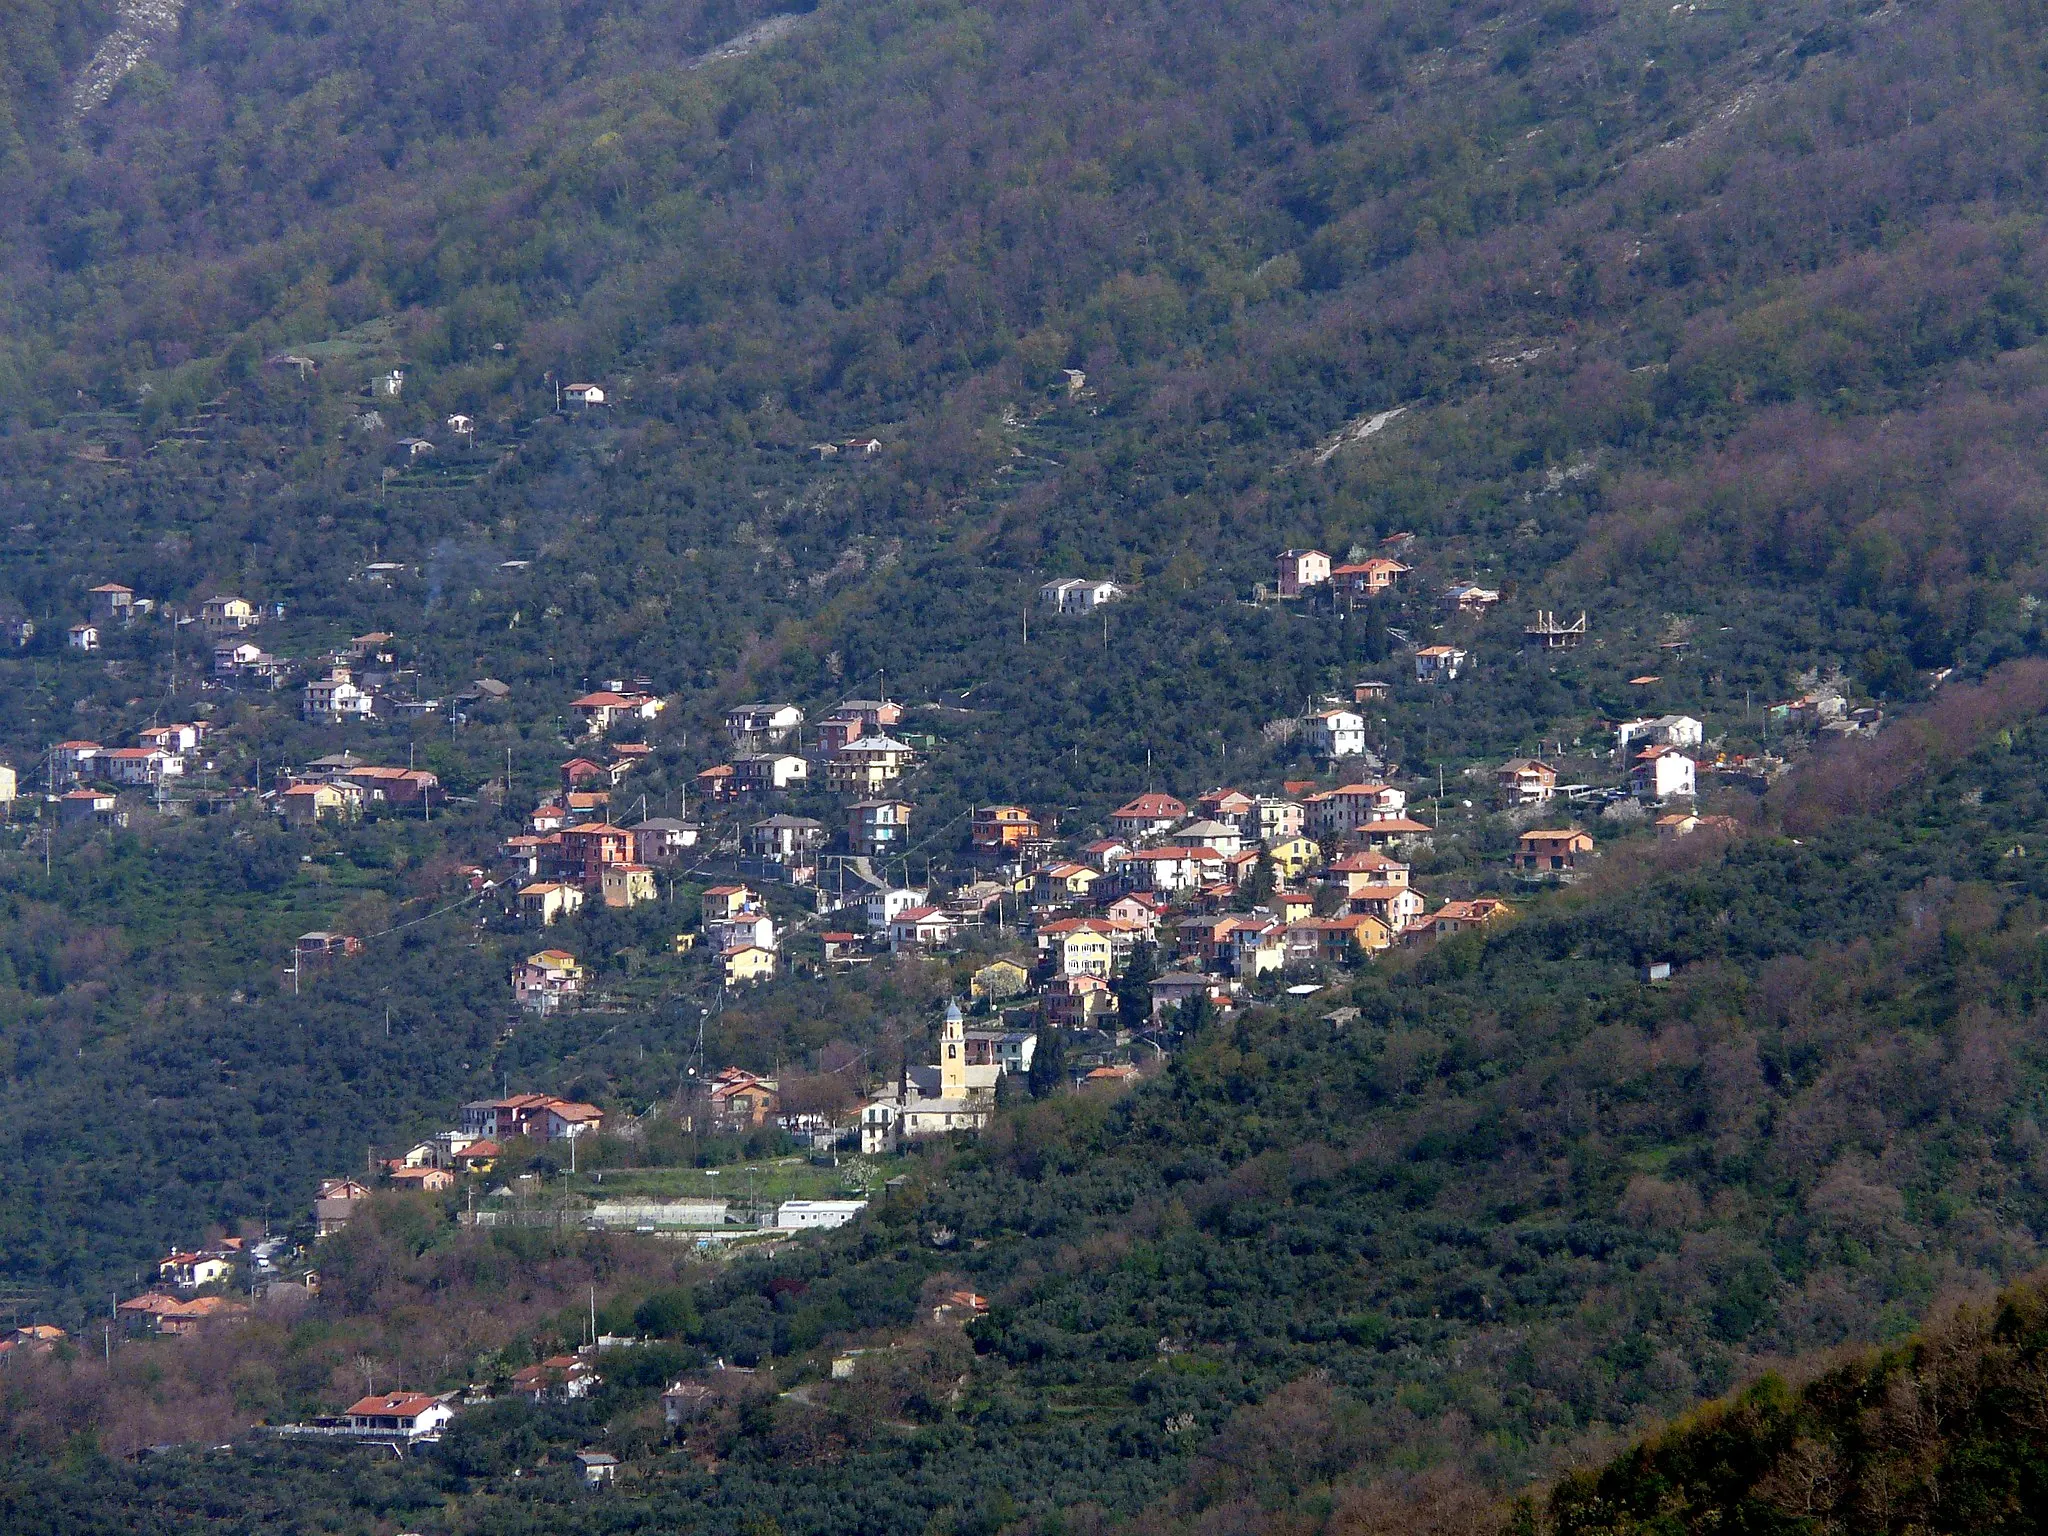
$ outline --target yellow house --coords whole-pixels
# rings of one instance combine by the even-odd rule
[[[1062,861],[1049,866],[1037,872],[1037,879],[1042,890],[1049,899],[1059,900],[1086,897],[1091,887],[1103,877],[1098,871],[1082,864]]]
[[[202,605],[201,614],[202,627],[210,633],[238,632],[252,627],[259,621],[254,606],[238,596],[217,596],[206,600]]]
[[[742,944],[724,951],[722,957],[725,981],[729,985],[752,983],[768,979],[774,975],[776,958],[774,952],[753,944]]]
[[[1337,963],[1349,963],[1377,951],[1390,948],[1393,940],[1392,930],[1381,919],[1367,914],[1360,913],[1319,920],[1318,959]]]
[[[755,907],[759,899],[745,884],[711,886],[703,892],[701,903],[701,922],[706,925],[739,916]]]
[[[345,817],[351,808],[349,798],[333,785],[306,783],[292,786],[279,798],[285,820],[289,825],[309,825],[331,817]]]
[[[1312,839],[1300,836],[1277,841],[1269,850],[1269,857],[1276,873],[1286,880],[1298,880],[1317,866],[1321,860],[1321,847]]]
[[[629,908],[643,902],[657,900],[658,893],[654,871],[650,866],[634,864],[609,864],[602,867],[600,879],[602,900],[605,906],[613,908]]]
[[[1090,928],[1082,928],[1062,934],[1057,939],[1058,973],[1064,975],[1086,975],[1105,978],[1112,974],[1114,963],[1114,946],[1109,934]]]
[[[539,918],[544,925],[550,925],[560,918],[578,912],[583,902],[583,891],[578,887],[558,882],[538,882],[524,887],[519,891],[519,907],[522,915]]]

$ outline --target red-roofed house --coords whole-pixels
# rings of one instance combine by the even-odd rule
[[[1454,934],[1514,916],[1513,909],[1505,902],[1495,898],[1478,898],[1473,900],[1447,902],[1428,918],[1431,929],[1438,934]]]
[[[1422,915],[1426,906],[1424,899],[1413,887],[1403,884],[1368,885],[1354,889],[1349,898],[1350,911],[1375,917],[1392,930],[1398,930],[1411,920]]]
[[[942,908],[924,905],[904,910],[891,919],[888,930],[891,952],[900,952],[906,949],[940,947],[952,941],[956,927],[954,919]]]
[[[437,1395],[412,1392],[396,1392],[365,1397],[350,1406],[345,1415],[348,1427],[360,1431],[413,1439],[435,1436],[453,1417],[453,1410]]]
[[[1407,885],[1409,880],[1409,865],[1379,852],[1360,850],[1342,856],[1330,865],[1325,876],[1326,883],[1342,887],[1347,898],[1364,888],[1380,885]]]
[[[1309,796],[1304,803],[1308,830],[1315,837],[1340,837],[1369,822],[1401,814],[1407,802],[1404,791],[1377,782],[1350,784]]]
[[[1410,571],[1410,567],[1396,560],[1384,557],[1372,557],[1361,562],[1336,566],[1329,572],[1332,582],[1341,594],[1351,597],[1371,597],[1391,589],[1400,577]]]
[[[1164,834],[1187,816],[1185,805],[1170,795],[1149,791],[1137,797],[1111,814],[1108,819],[1111,829],[1121,837],[1134,840]]]
[[[589,822],[563,830],[560,857],[565,870],[579,879],[587,887],[597,886],[607,865],[633,863],[634,837],[629,829],[605,823]]]
[[[1132,855],[1122,866],[1129,878],[1148,889],[1162,893],[1184,892],[1223,880],[1227,874],[1227,862],[1222,854],[1208,847],[1174,847],[1141,851]]]
[[[1404,848],[1429,845],[1433,837],[1433,828],[1404,815],[1396,816],[1368,822],[1355,830],[1355,837],[1373,849]]]
[[[654,719],[664,706],[664,701],[658,697],[646,694],[599,690],[572,701],[569,709],[582,720],[588,735],[600,736],[624,719]]]

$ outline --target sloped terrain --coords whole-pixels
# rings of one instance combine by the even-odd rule
[[[332,1250],[323,1316],[272,1320],[143,1373],[62,1360],[8,1395],[10,1529],[853,1531],[1483,1529],[1498,1500],[1792,1354],[1902,1338],[1941,1296],[1984,1293],[2039,1263],[2043,1233],[2041,577],[2048,385],[2041,21],[2015,5],[1183,4],[646,4],[631,0],[198,0],[96,106],[70,111],[116,9],[48,0],[10,10],[0,65],[0,618],[34,618],[43,642],[0,658],[0,745],[24,765],[64,734],[114,739],[192,700],[193,655],[125,633],[89,658],[62,647],[89,585],[114,577],[179,603],[234,589],[282,606],[264,637],[310,656],[369,629],[397,630],[436,692],[502,677],[511,700],[473,730],[366,727],[373,750],[428,763],[474,805],[444,825],[376,823],[335,847],[205,821],[7,852],[0,874],[0,1271],[76,1323],[168,1241],[301,1202],[308,1184],[522,1072],[638,1107],[675,1090],[697,995],[622,988],[617,1012],[501,1032],[502,956],[440,893],[553,782],[565,700],[603,677],[645,675],[674,700],[634,791],[671,804],[712,755],[724,704],[894,690],[932,739],[916,796],[937,856],[971,804],[1019,799],[1081,828],[1144,783],[1192,790],[1305,771],[1276,724],[1370,672],[1397,678],[1373,738],[1445,827],[1434,879],[1492,889],[1502,833],[1460,805],[1460,776],[1645,708],[1698,709],[1740,750],[1771,745],[1760,705],[1829,672],[1896,718],[1879,740],[1812,757],[1723,839],[1634,847],[1518,924],[1198,1033],[1155,1083],[1127,1097],[1015,1105],[978,1145],[936,1155],[870,1224],[769,1264],[651,1274],[601,1245],[543,1252],[400,1208]],[[612,1323],[661,1335],[663,1368],[724,1359],[803,1386],[729,1403],[684,1454],[655,1457],[651,1374],[559,1411],[479,1413],[440,1458],[370,1468],[274,1448],[120,1461],[170,1418],[223,1435],[256,1416],[327,1408],[368,1360],[424,1384],[579,1337],[581,1286]],[[789,985],[719,1016],[714,1052],[907,1051],[951,975],[878,976]],[[1863,1520],[1867,1466],[1772,1388],[1747,1400],[1771,1447],[1761,1530]],[[1730,1489],[1685,1431],[1545,1515],[1566,1529],[1648,1529],[1670,1488],[1702,1528]],[[1359,614],[1250,602],[1288,544],[1361,553],[1405,532],[1410,589]],[[362,966],[300,996],[276,966],[281,943],[340,912],[386,931]],[[230,705],[243,781],[343,743],[246,697]],[[646,1455],[640,1489],[591,1513],[563,1460],[601,1437]],[[1043,579],[1111,574],[1134,588],[1101,622],[1023,621]],[[903,1346],[882,1386],[813,1380],[828,1352],[854,1338]],[[1449,698],[1399,675],[1438,628],[1479,659]],[[659,914],[579,930],[602,960],[666,950]],[[1586,648],[1548,656],[1517,643],[1537,608],[1590,614]],[[931,1292],[955,1284],[994,1303],[968,1333],[923,1329]],[[1453,578],[1499,586],[1495,613],[1446,616],[1435,596]],[[1849,1398],[1891,1391],[1895,1360],[1841,1378]],[[603,411],[558,410],[561,386],[604,384]],[[1933,1493],[1896,1518],[1962,1519]]]

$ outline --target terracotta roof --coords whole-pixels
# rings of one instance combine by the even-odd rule
[[[1185,813],[1185,805],[1171,796],[1154,792],[1140,795],[1112,813],[1112,817],[1177,818]]]
[[[1036,931],[1040,936],[1062,937],[1073,932],[1091,932],[1105,935],[1113,931],[1108,921],[1092,918],[1068,918],[1040,925]]]
[[[1407,864],[1376,851],[1362,850],[1343,855],[1330,866],[1331,871],[1338,873],[1358,873],[1392,869],[1408,869]]]
[[[402,1417],[415,1417],[420,1413],[437,1405],[440,1399],[430,1394],[411,1392],[401,1392],[362,1398],[345,1411],[350,1416],[394,1415]]]
[[[148,1293],[119,1303],[116,1311],[147,1315],[155,1315],[178,1309],[181,1304],[176,1298],[159,1293]]]

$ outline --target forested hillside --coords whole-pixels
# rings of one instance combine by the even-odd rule
[[[1969,1309],[1882,1353],[1854,1357],[1792,1391],[1781,1378],[1767,1378],[1736,1399],[1690,1418],[1601,1472],[1572,1478],[1550,1496],[1548,1528],[1563,1533],[1714,1529],[1734,1522],[1749,1529],[2026,1530],[2036,1528],[2048,1489],[2043,1479],[2038,1412],[2043,1386],[2043,1295],[2039,1281],[2013,1288],[1992,1306]]]
[[[551,1512],[506,1477],[553,1447],[557,1464],[606,1425],[636,1446],[663,1367],[716,1356],[802,1388],[717,1428],[717,1474],[659,1459],[644,1469],[652,1518],[702,1529],[888,1530],[937,1518],[988,1530],[1083,1505],[1179,1526],[1280,1529],[1319,1498],[1435,1467],[1426,1495],[1477,1511],[1570,1451],[1727,1388],[1768,1360],[1906,1332],[1937,1296],[1976,1293],[2039,1262],[2045,1070],[2030,1022],[2043,990],[2040,876],[2012,848],[2043,837],[2042,749],[2040,678],[1946,716],[1944,740],[1988,739],[1958,762],[1950,745],[1851,753],[1827,766],[1873,788],[1877,806],[1795,804],[1804,835],[1697,845],[1491,941],[1462,940],[1356,986],[1357,1018],[1333,1028],[1323,1004],[1257,1012],[1195,1038],[1156,1084],[1121,1099],[1057,1098],[1013,1113],[974,1147],[936,1158],[861,1231],[777,1260],[666,1280],[594,1245],[554,1263],[596,1266],[608,1320],[668,1337],[680,1352],[567,1410],[477,1412],[440,1461],[358,1482],[350,1498],[391,1517],[452,1492],[478,1530],[522,1508],[535,1529],[581,1528],[577,1505]],[[415,1381],[471,1363],[447,1329],[478,1305],[532,1306],[518,1235],[463,1234],[397,1206],[325,1251],[326,1324],[251,1328],[190,1359],[158,1392],[177,1423],[289,1410],[370,1362]],[[23,1393],[12,1408],[15,1443],[57,1449],[80,1430],[137,1421],[83,1361],[63,1396]],[[199,1483],[223,1475],[212,1462],[165,1460],[143,1474],[99,1463],[82,1495],[104,1506],[170,1500],[177,1528],[211,1528]],[[272,1451],[231,1474],[307,1522],[340,1498],[313,1461]],[[824,1342],[902,1337],[888,1378],[845,1386],[816,1379]],[[921,1297],[966,1281],[994,1304],[966,1333],[917,1331]],[[510,1359],[581,1326],[575,1302],[555,1321],[527,1315]],[[1682,962],[1673,986],[1644,986],[1636,971],[1651,954]],[[882,1391],[892,1423],[863,1411]]]
[[[1849,1365],[1801,1397],[1768,1385],[1513,1517],[1501,1504],[1792,1357],[1883,1343],[2038,1266],[2048,1231],[2044,538],[2048,538],[2048,36],[2035,9],[1994,0],[1757,4],[833,0],[804,11],[729,0],[202,0],[156,8],[25,0],[0,26],[0,743],[22,784],[0,853],[0,1306],[74,1339],[5,1366],[0,1507],[20,1531],[1008,1533],[1573,1530],[1706,1528],[1748,1474],[1709,1466],[1721,1428],[1762,1439],[1745,1529],[1860,1529],[1874,1461],[1847,1440],[1844,1401],[1895,1403],[1907,1356]],[[307,1222],[312,1185],[433,1133],[469,1098],[529,1088],[601,1104],[615,1126],[582,1170],[734,1168],[796,1143],[682,1132],[673,1114],[697,1072],[736,1063],[844,1111],[852,1071],[893,1082],[987,960],[1039,958],[1001,919],[953,953],[831,970],[812,890],[773,891],[790,963],[759,989],[725,988],[696,926],[708,863],[669,872],[652,903],[537,923],[510,899],[505,852],[593,738],[569,701],[614,679],[667,701],[613,737],[645,748],[601,814],[705,815],[721,859],[771,804],[845,833],[846,797],[809,783],[741,812],[695,799],[738,701],[901,700],[917,823],[889,879],[964,882],[972,808],[1017,801],[1073,847],[1138,790],[1281,792],[1333,777],[1298,728],[1325,701],[1360,702],[1375,762],[1435,833],[1413,866],[1433,898],[1511,897],[1511,921],[1279,986],[1122,1047],[1148,1074],[1130,1091],[1007,1085],[988,1130],[896,1159],[863,1220],[759,1259],[715,1260],[638,1237],[462,1225],[470,1194],[385,1194],[317,1251],[318,1289],[196,1338],[118,1342],[102,1314],[175,1244]],[[1598,819],[1599,859],[1568,886],[1510,878],[1518,822],[1490,803],[1502,759],[1546,752],[1571,776],[1613,778],[1616,721],[1679,712],[1704,722],[1700,832],[1660,841],[1643,815]],[[254,1422],[331,1413],[370,1384],[497,1391],[423,1455],[387,1462],[241,1437]],[[177,806],[128,792],[126,826],[58,821],[59,742],[118,742],[184,718],[213,727]],[[437,774],[445,795],[335,823],[271,814],[285,772],[341,750]],[[1884,1521],[2022,1526],[2040,1427],[2003,1407],[1983,1436],[2026,1445],[1947,1505],[1924,1479]],[[349,721],[301,709],[298,685],[360,638],[408,677],[420,709]],[[1274,600],[1275,555],[1293,545],[1413,567],[1384,598]],[[526,1406],[505,1383],[591,1331],[642,1337],[588,1399]],[[282,688],[223,679],[199,607],[227,592],[251,599]],[[588,1006],[527,1016],[507,999],[507,971],[544,942],[589,966]],[[1060,576],[1113,577],[1127,595],[1088,617],[1048,614],[1037,589]],[[1824,743],[1787,702],[1820,688],[1876,731]],[[158,614],[76,637],[107,581],[157,602]],[[2018,1293],[1983,1345],[2032,1360],[2035,1302]],[[603,1443],[627,1464],[615,1490],[579,1488],[570,1456]],[[665,1425],[657,1394],[682,1376],[712,1384],[700,1419]],[[1436,642],[1470,652],[1455,688],[1420,682],[1414,652]],[[1588,616],[1582,647],[1524,645],[1538,612]],[[330,929],[363,939],[346,964],[307,966],[292,944]],[[556,1157],[518,1151],[502,1174],[560,1181]],[[1117,981],[1139,1012],[1164,948]]]

